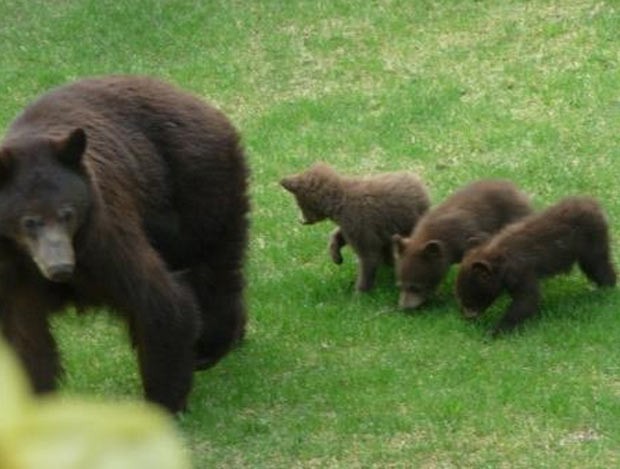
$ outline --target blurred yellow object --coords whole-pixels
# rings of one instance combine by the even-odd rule
[[[170,418],[163,410],[145,403],[93,403],[50,397],[39,398],[32,395],[24,376],[9,348],[0,339],[0,469],[188,469],[190,464]]]

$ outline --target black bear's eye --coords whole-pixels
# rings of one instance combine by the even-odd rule
[[[75,212],[73,208],[69,207],[65,207],[58,212],[58,215],[61,222],[66,223],[67,223],[71,222],[74,218]]]
[[[26,216],[22,218],[21,223],[24,229],[29,232],[33,232],[40,226],[41,222],[41,221],[40,217],[32,216]]]

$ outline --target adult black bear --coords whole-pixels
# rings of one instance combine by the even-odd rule
[[[195,97],[160,81],[144,77],[113,76],[80,80],[51,91],[28,106],[9,128],[0,150],[0,316],[3,332],[22,359],[37,392],[52,390],[62,367],[49,326],[49,316],[71,302],[81,307],[104,305],[123,314],[137,353],[146,398],[176,412],[185,408],[194,369],[214,365],[244,334],[246,315],[243,299],[243,264],[248,225],[247,169],[238,134],[223,114]]]
[[[487,242],[468,252],[463,260],[457,277],[456,290],[465,317],[475,317],[484,312],[504,290],[512,297],[512,301],[499,323],[491,332],[495,335],[500,332],[509,330],[537,312],[540,299],[539,279],[568,271],[576,263],[591,281],[600,286],[615,286],[616,274],[611,260],[608,227],[605,217],[598,203],[590,197],[569,197],[547,209],[506,227]]]

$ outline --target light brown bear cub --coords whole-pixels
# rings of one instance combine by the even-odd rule
[[[456,282],[456,292],[462,308],[463,315],[470,318],[476,317],[485,311],[504,290],[509,294],[512,300],[501,320],[491,331],[493,335],[510,330],[537,312],[540,300],[539,279],[568,271],[576,262],[587,277],[598,286],[614,286],[616,282],[616,273],[612,264],[607,221],[598,203],[590,197],[569,197],[544,211],[530,216],[505,228],[487,242],[467,253],[463,260]]]
[[[399,306],[406,309],[415,308],[424,302],[440,283],[452,264],[460,262],[465,251],[484,240],[507,224],[515,221],[532,212],[528,196],[522,192],[512,182],[499,180],[482,180],[470,184],[457,191],[443,202],[425,214],[414,229],[409,238],[394,236],[394,254],[396,258],[396,276],[400,291]]]
[[[392,263],[391,238],[394,234],[404,235],[410,232],[422,215],[430,206],[429,196],[423,182],[412,172],[393,172],[364,178],[342,176],[325,163],[317,163],[304,172],[283,178],[280,182],[283,187],[294,195],[303,217],[303,224],[311,224],[329,219],[339,226],[330,236],[329,250],[332,260],[337,264],[343,263],[340,249],[348,243],[359,258],[358,274],[356,285],[357,291],[367,291],[373,287],[376,271],[382,263]]]

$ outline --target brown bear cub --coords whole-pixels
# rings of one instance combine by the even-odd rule
[[[464,317],[476,317],[486,310],[505,289],[513,300],[500,321],[492,331],[493,335],[513,328],[538,310],[540,298],[538,279],[569,271],[576,262],[587,277],[598,286],[615,286],[617,277],[610,257],[608,227],[604,214],[596,201],[588,197],[569,197],[544,211],[530,216],[505,228],[488,241],[467,253],[457,276],[456,291]]]
[[[470,184],[457,191],[442,203],[432,209],[423,216],[408,239],[397,235],[393,236],[393,246],[396,263],[396,278],[400,290],[399,307],[407,309],[416,308],[430,296],[447,273],[451,265],[460,262],[466,250],[481,242],[504,226],[531,213],[532,209],[528,196],[522,192],[511,182],[499,180],[482,180]]]
[[[395,172],[362,178],[342,176],[325,163],[317,163],[304,172],[283,178],[280,182],[283,187],[294,195],[303,217],[303,224],[312,224],[329,218],[339,226],[330,237],[329,250],[332,260],[337,264],[343,263],[341,248],[348,243],[359,258],[358,274],[356,285],[357,291],[367,291],[373,287],[376,271],[382,263],[392,263],[391,244],[392,235],[409,233],[430,204],[428,193],[423,183],[415,174],[408,172]]]

